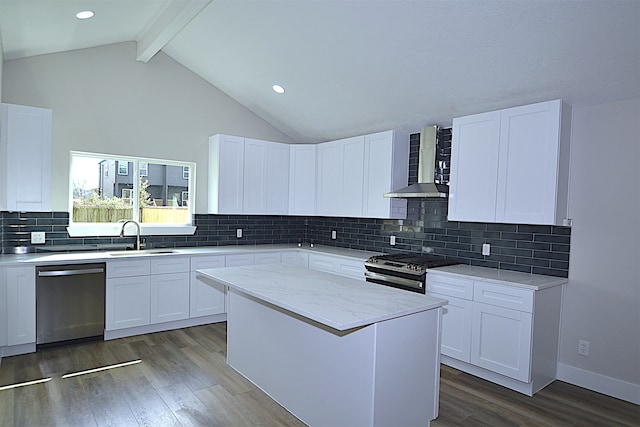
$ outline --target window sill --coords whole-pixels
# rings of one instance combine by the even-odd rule
[[[122,225],[121,223],[108,223],[106,224],[74,224],[67,227],[67,231],[70,237],[86,237],[119,236]],[[196,226],[188,225],[171,225],[149,224],[140,224],[140,236],[170,235],[193,235],[196,230]],[[136,227],[132,224],[128,224],[126,228],[125,235],[127,237],[136,236]]]

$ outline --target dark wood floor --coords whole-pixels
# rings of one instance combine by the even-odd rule
[[[44,350],[32,354],[3,358],[0,368],[0,386],[48,377],[53,378],[49,382],[0,391],[0,426],[233,426],[300,426],[304,425],[253,385],[226,365],[226,323],[216,324],[114,340]],[[440,399],[440,417],[431,424],[435,427],[459,426],[640,426],[640,411],[638,406],[557,381],[532,398],[527,397],[452,369],[443,366]],[[142,359],[139,364],[63,379],[64,374],[130,361]]]

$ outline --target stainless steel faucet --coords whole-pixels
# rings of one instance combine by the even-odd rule
[[[135,249],[138,250],[142,249],[141,248],[140,233],[140,226],[138,222],[133,220],[126,220],[123,224],[120,233],[120,237],[125,237],[125,226],[129,223],[133,223],[135,224],[137,228],[136,239],[136,245]]]

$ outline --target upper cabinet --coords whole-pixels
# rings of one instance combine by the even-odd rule
[[[284,214],[288,213],[289,147],[285,144],[224,135],[213,135],[209,141],[209,212],[216,214]]]
[[[317,194],[316,213],[320,216],[338,216],[359,217],[362,213],[362,193],[364,174],[364,137],[360,136],[319,144],[318,148],[317,177]]]
[[[511,223],[562,225],[567,211],[571,108],[560,100],[535,104],[453,119],[451,174],[448,216],[448,220]]]
[[[52,135],[52,111],[47,109],[3,103],[0,137],[0,209],[11,211],[51,211],[51,157]]]
[[[323,216],[368,217],[377,218],[406,218],[406,199],[384,199],[383,194],[393,189],[407,185],[408,173],[409,138],[398,137],[394,131],[388,131],[318,144],[318,181],[316,214]]]
[[[294,215],[315,215],[316,193],[316,170],[317,148],[316,144],[293,144],[289,146],[290,152],[289,181],[289,214]]]
[[[225,135],[213,135],[209,141],[209,214],[245,214],[306,215],[385,218],[406,218],[407,204],[406,199],[390,199],[382,197],[384,193],[407,185],[408,175],[409,135],[398,136],[395,130],[377,133],[318,144],[285,144]]]

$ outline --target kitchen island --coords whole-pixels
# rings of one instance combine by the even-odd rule
[[[441,311],[446,300],[404,291],[318,271],[278,264],[198,270],[201,280],[228,287],[228,326],[227,359],[229,365],[250,380],[302,421],[311,426],[428,426],[438,413]]]

